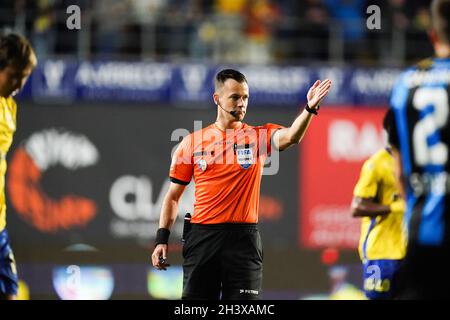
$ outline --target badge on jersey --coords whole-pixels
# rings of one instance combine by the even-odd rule
[[[236,149],[236,153],[237,159],[238,164],[244,169],[248,169],[253,163],[253,152],[251,148],[245,148],[241,149]]]
[[[207,164],[206,160],[202,159],[200,159],[197,164],[199,169],[203,172],[207,169]]]

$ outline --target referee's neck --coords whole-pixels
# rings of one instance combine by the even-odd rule
[[[228,129],[240,129],[243,125],[244,124],[240,121],[230,121],[217,119],[215,123],[216,127],[217,127],[221,130],[224,131]]]

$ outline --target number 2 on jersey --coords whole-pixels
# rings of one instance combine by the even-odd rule
[[[417,89],[413,98],[413,107],[418,110],[420,114],[420,119],[414,128],[412,140],[413,140],[415,163],[420,166],[435,165],[445,165],[448,159],[448,146],[441,140],[439,130],[447,124],[449,112],[449,101],[447,91],[442,87],[426,87]]]

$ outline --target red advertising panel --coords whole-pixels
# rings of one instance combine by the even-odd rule
[[[362,163],[375,152],[384,146],[385,139],[382,127],[382,120],[386,109],[348,108],[334,108],[326,107],[312,123],[301,145],[300,153],[299,172],[300,189],[299,200],[299,215],[300,231],[299,236],[300,246],[308,248],[324,248],[328,247],[343,248],[357,248],[360,233],[360,220],[351,216],[350,207],[353,189],[358,179]]]

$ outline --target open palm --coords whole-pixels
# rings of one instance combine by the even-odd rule
[[[317,109],[319,105],[322,100],[328,93],[331,87],[331,80],[327,79],[323,81],[317,80],[309,90],[307,94],[308,106],[313,109]]]

